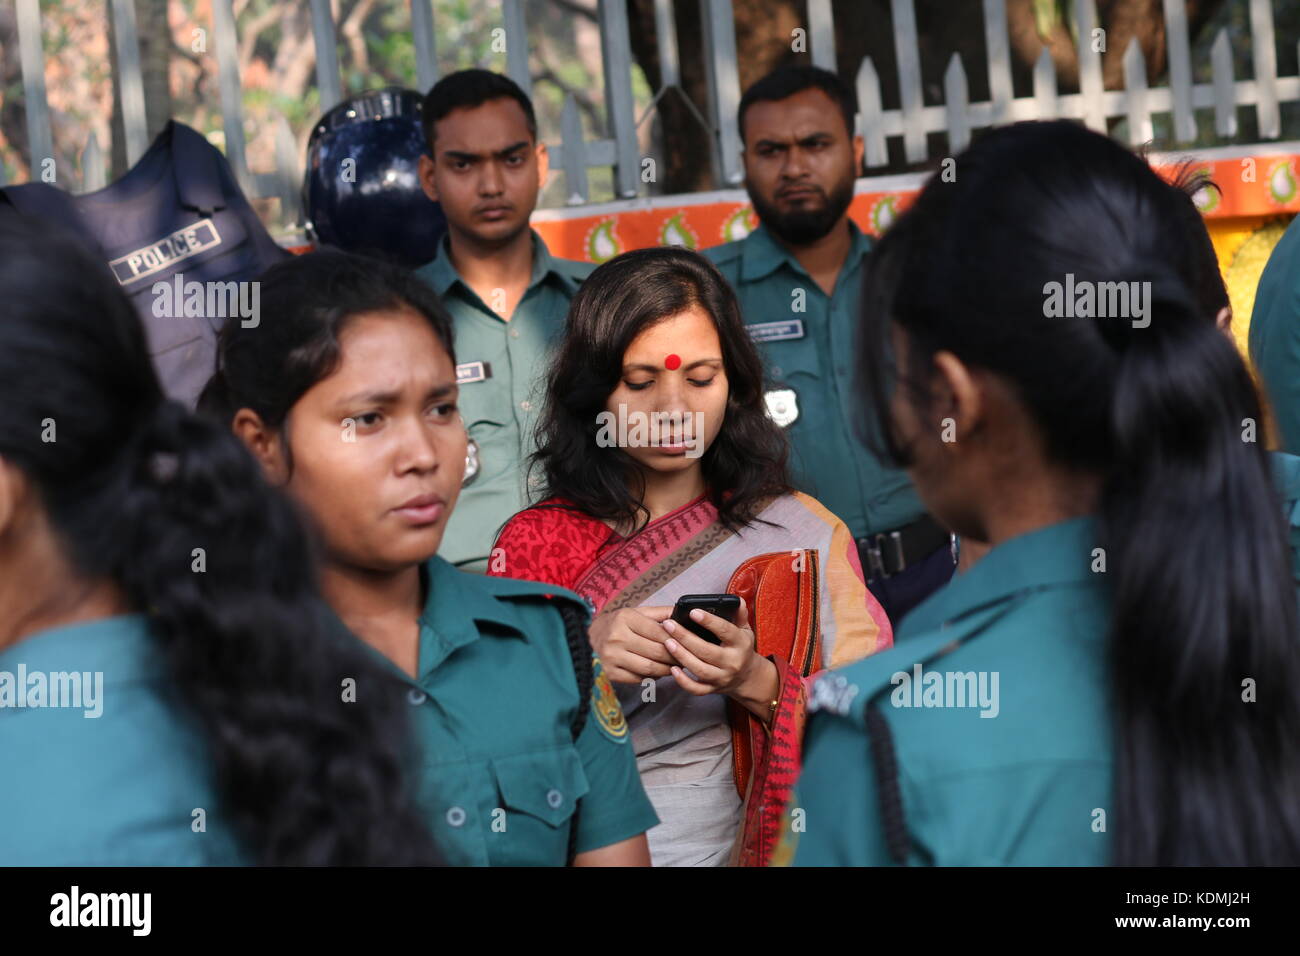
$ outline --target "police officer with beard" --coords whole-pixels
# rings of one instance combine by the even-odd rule
[[[856,103],[852,91],[832,73],[815,67],[781,67],[754,84],[744,95],[738,109],[747,191],[761,225],[745,238],[705,251],[735,288],[745,322],[763,354],[769,378],[767,400],[769,414],[788,431],[797,486],[820,500],[851,528],[869,586],[894,622],[950,578],[954,567],[948,533],[926,513],[905,472],[885,466],[858,437],[857,426],[862,414],[851,383],[858,307],[871,241],[847,215],[864,149],[862,137],[853,134]]]

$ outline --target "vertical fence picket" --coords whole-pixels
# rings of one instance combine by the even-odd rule
[[[878,74],[870,57],[864,57],[858,71],[855,84],[859,108],[859,131],[865,140],[865,164],[868,168],[888,165],[888,152],[884,131],[882,102]]]
[[[1048,48],[1044,45],[1035,64],[1033,74],[1033,84],[1035,108],[1038,119],[1052,119],[1058,117],[1058,96],[1055,64]]]
[[[231,0],[213,0],[213,13],[214,39],[226,156],[242,188],[249,192],[251,184],[246,159],[242,106],[242,91],[238,65],[236,24]]]
[[[505,31],[507,66],[506,73],[531,97],[532,92],[528,52],[527,26],[524,11],[523,0],[503,0],[503,24]]]
[[[654,0],[654,8],[656,39],[660,68],[662,88],[680,84],[678,48],[673,0]]]
[[[81,168],[82,172],[81,191],[87,193],[102,189],[106,184],[105,159],[96,134],[92,129],[89,135],[87,143],[81,157]]]
[[[954,53],[950,59],[944,78],[945,106],[950,155],[954,155],[965,149],[970,140],[970,127],[968,119],[968,87],[967,80],[959,54]]]
[[[632,56],[629,34],[626,0],[599,0],[599,16],[606,101],[609,129],[615,143],[615,159],[614,182],[616,195],[621,198],[635,197],[637,193],[639,155],[634,102],[631,84]]]
[[[133,0],[111,0],[119,71],[119,87],[127,163],[132,166],[144,153],[148,144],[148,134],[138,34]]]
[[[1013,91],[1005,0],[983,0],[983,5],[991,111],[991,124],[996,125],[1008,122],[1010,118],[1010,103],[1013,98]]]
[[[417,80],[418,88],[421,93],[427,93],[439,78],[436,50],[436,34],[434,26],[433,0],[410,0],[412,31],[416,57]]]
[[[735,21],[731,0],[702,0],[701,7],[707,83],[709,94],[709,119],[716,133],[717,148],[714,157],[715,172],[724,186],[733,186],[741,182],[743,175],[740,166],[741,143],[736,123],[736,113],[740,98],[738,67],[735,37]]]
[[[1230,39],[1227,31],[1224,27],[1218,33],[1212,47],[1211,56],[1215,113],[1215,129],[1218,136],[1231,137],[1236,135],[1237,129],[1233,59],[1233,54]]]
[[[1256,110],[1259,134],[1262,138],[1275,139],[1280,135],[1280,115],[1276,84],[1277,77],[1275,40],[1273,14],[1270,0],[1251,0],[1250,7],[1251,39],[1256,91]]]
[[[810,49],[813,65],[834,72],[836,71],[836,51],[835,47],[833,15],[831,0],[807,0],[807,7]]]
[[[337,38],[328,0],[310,0],[313,37],[315,46],[317,84],[322,112],[338,104],[343,99],[337,51]]]
[[[1104,133],[1108,130],[1103,98],[1104,86],[1100,53],[1093,49],[1093,31],[1099,27],[1094,0],[1074,0],[1076,18],[1080,92],[1083,106],[1082,117],[1088,128]],[[1101,36],[1104,42],[1104,31]]]
[[[27,131],[30,153],[28,160],[31,178],[35,179],[39,175],[37,171],[44,159],[53,159],[53,142],[46,88],[44,58],[39,0],[18,0],[17,9],[21,71],[23,81]]]
[[[1192,141],[1196,136],[1196,125],[1192,107],[1192,81],[1191,62],[1185,4],[1183,0],[1163,0],[1166,25],[1166,48],[1169,67],[1169,83],[1171,91],[1174,137],[1177,142],[1184,143]]]
[[[587,161],[585,143],[579,114],[575,98],[571,93],[566,96],[561,116],[561,133],[563,142],[562,163],[565,175],[568,205],[577,205],[585,203],[588,197]]]
[[[1123,68],[1126,92],[1129,141],[1131,145],[1138,146],[1151,141],[1154,135],[1150,112],[1145,60],[1137,37],[1133,35],[1126,49],[1123,60]]]
[[[302,175],[298,165],[300,161],[296,142],[290,126],[283,113],[276,111],[273,118],[274,150],[276,161],[275,175],[277,180],[283,218],[287,222],[298,224],[302,219],[301,196]]]
[[[905,158],[908,163],[924,162],[927,155],[927,147],[917,29],[912,0],[891,0],[900,89]]]

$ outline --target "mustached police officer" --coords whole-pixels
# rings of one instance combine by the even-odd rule
[[[855,425],[862,414],[852,384],[855,320],[870,241],[846,215],[863,157],[863,139],[852,134],[856,107],[852,92],[833,74],[814,67],[785,67],[771,73],[748,89],[739,106],[739,126],[744,144],[745,185],[761,225],[745,238],[705,251],[736,289],[745,322],[763,353],[771,382],[767,396],[770,415],[788,430],[797,486],[818,498],[849,526],[855,537],[868,585],[894,622],[950,578],[954,568],[949,535],[926,513],[904,472],[884,466],[858,438]]]

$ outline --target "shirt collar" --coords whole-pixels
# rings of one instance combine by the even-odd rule
[[[787,247],[780,242],[761,224],[745,238],[741,266],[741,281],[754,281],[769,275],[784,264],[802,276],[808,276],[807,272]],[[845,268],[851,268],[865,256],[870,248],[870,240],[850,218],[847,224],[850,232],[850,250],[845,262]]]
[[[1097,573],[1092,570],[1097,531],[1096,521],[1090,515],[1043,527],[1008,540],[994,548],[965,573],[959,575],[908,614],[902,623],[898,638],[903,639],[941,627],[971,613],[1000,602],[1017,593],[1072,584],[1098,582]]]
[[[482,635],[478,623],[494,624],[512,630],[522,636],[522,622],[509,602],[498,600],[493,593],[482,585],[478,575],[460,570],[436,555],[427,562],[428,587],[425,605],[419,619],[420,639],[418,668],[421,678],[425,678],[456,650],[473,642]]]
[[[559,265],[560,260],[551,255],[543,239],[534,229],[530,229],[532,240],[532,268],[528,286],[529,290],[544,280],[550,279],[558,283],[571,296],[577,293],[578,285]],[[438,243],[436,257],[421,269],[425,277],[439,297],[445,297],[449,289],[457,282],[465,285],[451,261],[449,247],[449,236],[445,234]]]

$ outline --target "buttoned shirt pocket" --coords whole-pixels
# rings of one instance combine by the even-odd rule
[[[494,865],[564,865],[568,846],[569,833],[579,801],[590,789],[578,750],[572,744],[553,749],[493,758],[492,763],[501,804],[505,811],[504,854],[492,853]]]
[[[460,385],[458,402],[465,424],[472,431],[480,426],[493,429],[514,423],[509,387],[497,378],[494,368],[491,376],[483,380],[466,382]]]
[[[469,436],[477,445],[479,471],[474,484],[480,489],[516,468],[520,457],[519,444],[508,384],[494,377],[460,385],[458,404]],[[508,514],[492,521],[493,527],[501,523]]]
[[[766,375],[770,388],[791,387],[797,389],[819,381],[823,376],[822,364],[813,338],[804,322],[804,334],[801,338],[766,341],[756,341],[764,360]]]

